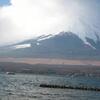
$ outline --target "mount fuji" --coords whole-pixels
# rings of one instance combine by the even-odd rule
[[[0,47],[0,56],[3,57],[16,57],[23,58],[21,57],[38,58],[100,58],[99,55],[100,57],[100,39],[98,35],[96,34],[95,34],[97,39],[96,40],[96,41],[91,38],[87,37],[85,39],[85,41],[84,41],[77,35],[71,32],[60,32],[59,34],[51,35],[43,35],[39,37],[32,39],[31,39],[18,43],[6,46]]]

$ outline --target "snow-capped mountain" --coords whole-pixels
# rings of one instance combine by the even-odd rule
[[[88,37],[86,37],[86,42],[83,41],[80,37],[75,34],[71,32],[61,32],[61,33],[53,35],[41,36],[37,38],[33,39],[32,39],[15,44],[3,47],[0,48],[0,54],[1,56],[12,57],[31,57],[36,58],[34,57],[45,58],[43,57],[52,58],[50,57],[55,58],[69,58],[69,57],[73,58],[77,58],[78,56],[78,58],[85,57],[83,58],[91,57],[95,57],[100,55],[99,51],[100,49],[100,40],[98,35],[96,35],[97,39],[97,41],[95,41],[92,39]]]

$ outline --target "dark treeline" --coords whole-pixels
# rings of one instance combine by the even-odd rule
[[[51,65],[45,64],[36,64],[30,65],[32,64],[18,63],[4,62],[0,62],[0,71],[3,72],[9,72],[20,73],[35,74],[53,74],[66,75],[66,74],[83,76],[84,75],[95,75],[100,76],[100,68],[99,66],[85,65],[55,65],[49,64]]]

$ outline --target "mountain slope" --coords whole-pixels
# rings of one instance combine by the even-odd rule
[[[80,38],[75,34],[70,32],[61,32],[61,33],[54,35],[41,36],[35,39],[31,39],[26,41],[21,42],[17,44],[12,45],[4,48],[7,48],[1,51],[3,51],[0,56],[13,57],[24,57],[41,58],[46,58],[44,57],[51,58],[70,58],[68,57],[74,58],[78,58],[76,57],[80,58],[84,57],[85,58],[93,56],[98,56],[99,52],[96,52],[98,51],[93,48],[96,48],[95,44],[92,39],[91,39],[87,37],[86,38],[88,44],[87,44]],[[98,45],[99,44],[100,46],[100,43],[96,44]]]
[[[100,39],[99,35],[95,34],[96,38],[96,41],[95,41],[92,39],[88,37],[86,37],[87,42],[89,43],[94,47],[95,47],[96,50],[100,50]]]

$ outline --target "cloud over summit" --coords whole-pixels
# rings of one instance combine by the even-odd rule
[[[30,38],[44,34],[50,34],[57,33],[61,31],[71,31],[75,33],[77,33],[82,37],[91,30],[91,34],[93,31],[93,30],[98,32],[100,27],[99,28],[100,23],[96,20],[100,17],[99,10],[100,2],[97,0],[86,0],[82,1],[78,0],[11,0],[10,3],[11,5],[1,7],[0,10],[0,43],[2,44],[7,43],[14,42]],[[95,25],[95,29],[94,27]]]

